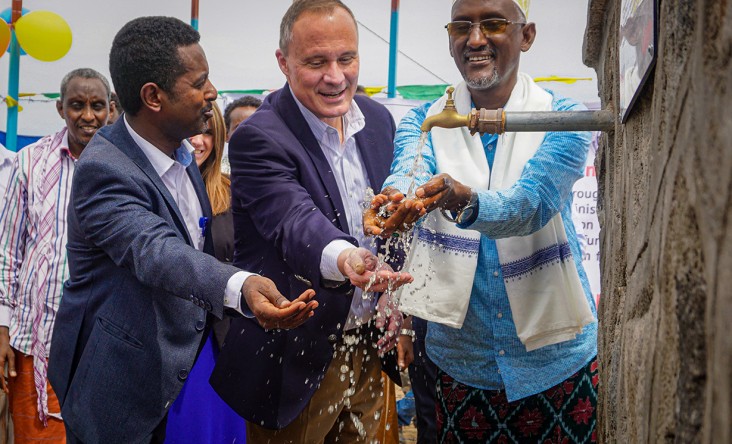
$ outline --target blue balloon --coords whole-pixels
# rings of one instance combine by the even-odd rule
[[[0,18],[2,18],[5,22],[9,24],[11,21],[12,12],[12,8],[7,8],[1,12],[0,13]],[[30,10],[26,8],[22,8],[21,12],[21,16],[26,14],[30,12]],[[26,53],[19,45],[20,51],[20,55],[26,55]],[[9,46],[6,52],[10,54],[10,48]]]

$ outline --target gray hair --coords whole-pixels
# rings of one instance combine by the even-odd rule
[[[70,81],[75,78],[96,79],[100,80],[106,90],[107,100],[109,103],[111,95],[111,89],[108,81],[104,75],[93,69],[89,68],[80,68],[73,70],[64,76],[60,86],[60,97],[59,99],[62,103]]]
[[[346,11],[354,21],[354,25],[356,25],[356,20],[352,11],[340,0],[294,0],[292,4],[288,9],[282,19],[280,27],[279,47],[282,52],[286,55],[288,51],[288,47],[292,40],[292,30],[295,23],[300,16],[305,12],[324,13],[328,13],[334,11],[337,7]]]

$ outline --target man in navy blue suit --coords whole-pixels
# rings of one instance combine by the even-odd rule
[[[288,84],[268,96],[256,113],[237,128],[230,140],[233,210],[236,242],[235,265],[269,275],[286,296],[293,297],[310,288],[317,290],[320,306],[312,319],[294,330],[270,332],[243,317],[233,322],[210,382],[226,402],[246,419],[249,442],[305,443],[316,442],[374,442],[384,399],[379,356],[394,346],[402,315],[392,307],[377,319],[377,296],[373,293],[411,281],[408,275],[394,273],[388,266],[379,265],[363,234],[361,219],[367,187],[379,190],[389,170],[395,125],[387,109],[367,97],[354,97],[358,83],[359,63],[357,25],[351,11],[338,0],[299,0],[291,5],[282,20],[277,60]],[[384,337],[375,327],[388,327]],[[383,307],[389,299],[383,295],[379,301]]]
[[[100,130],[77,163],[68,213],[68,257],[70,273],[56,319],[49,363],[49,378],[61,404],[69,442],[122,443],[163,441],[167,411],[187,378],[213,317],[221,318],[225,308],[251,318],[265,328],[292,328],[310,318],[316,305],[312,289],[288,302],[270,280],[215,260],[210,229],[211,209],[201,176],[188,148],[180,141],[205,131],[217,93],[208,77],[208,65],[196,31],[176,18],[144,17],[129,22],[116,34],[110,54],[110,73],[124,113],[115,123]]]

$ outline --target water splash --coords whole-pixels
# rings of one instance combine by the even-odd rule
[[[417,145],[417,152],[411,170],[407,173],[407,177],[411,177],[410,185],[406,194],[406,198],[410,199],[415,197],[415,193],[419,179],[427,175],[423,162],[423,149],[429,134],[428,132],[422,132]]]

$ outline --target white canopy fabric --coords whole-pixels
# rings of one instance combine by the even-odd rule
[[[290,2],[286,0],[265,2],[250,0],[200,0],[199,28],[214,84],[220,90],[266,89],[282,87],[285,78],[278,69],[274,55],[277,45],[280,19]],[[57,62],[40,62],[28,56],[20,57],[20,93],[56,93],[64,73],[79,67],[92,67],[108,76],[108,54],[114,34],[131,18],[147,15],[170,15],[190,23],[190,2],[185,0],[127,0],[120,2],[89,0],[25,0],[23,6],[30,10],[48,10],[58,13],[68,21],[73,33],[73,43],[70,52]],[[550,77],[591,78],[574,83],[546,82],[543,86],[584,102],[598,102],[596,73],[581,63],[581,49],[587,14],[587,0],[533,0],[529,19],[537,23],[537,39],[531,50],[522,56],[522,70],[535,77]],[[454,83],[460,78],[448,51],[447,35],[444,26],[450,19],[451,0],[400,0],[399,50],[407,56],[399,55],[397,66],[397,85]],[[389,44],[391,0],[344,0],[354,13],[359,23],[361,66],[360,83],[367,86],[387,86]],[[19,134],[41,136],[58,129],[63,123],[56,112],[54,104],[40,95],[20,100],[24,109],[19,115]],[[7,54],[0,58],[0,94],[7,95],[9,58]],[[7,108],[0,105],[0,130],[5,130]]]

